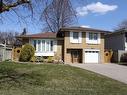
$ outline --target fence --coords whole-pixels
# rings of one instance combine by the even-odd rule
[[[4,45],[0,45],[0,61],[9,60],[7,59],[12,59],[12,48],[6,47]]]

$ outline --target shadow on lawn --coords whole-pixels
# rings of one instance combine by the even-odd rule
[[[28,85],[27,84],[31,85],[34,84],[35,85],[36,84],[37,86],[37,79],[34,77],[33,76],[32,72],[24,72],[26,73],[20,72],[18,71],[13,68],[8,68],[4,67],[6,68],[0,68],[0,85],[2,85],[7,84],[9,88],[10,87],[15,86],[20,87],[24,86],[24,84]]]

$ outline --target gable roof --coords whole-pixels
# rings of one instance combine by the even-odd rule
[[[28,35],[26,35],[16,36],[19,38],[56,38],[56,34],[58,33],[52,32],[43,32],[41,33]]]
[[[61,28],[60,31],[66,32],[65,31],[78,30],[75,32],[81,32],[79,31],[86,32],[90,32],[88,31],[95,32],[99,32],[106,33],[111,31],[107,31],[98,29],[91,28],[79,27],[63,27],[65,28]]]

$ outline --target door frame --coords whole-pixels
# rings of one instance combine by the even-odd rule
[[[82,62],[82,58],[80,58],[80,54],[82,57],[82,50],[78,49],[73,49],[75,50],[71,50],[71,62],[74,63],[81,63]],[[74,62],[74,58],[73,60],[74,56],[73,53],[74,55],[74,51],[77,55],[77,58],[78,62]]]

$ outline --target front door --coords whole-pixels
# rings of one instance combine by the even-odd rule
[[[71,58],[72,56],[71,60],[72,58],[72,63],[79,63],[80,61],[80,52],[77,50],[72,50],[71,53]]]

